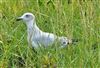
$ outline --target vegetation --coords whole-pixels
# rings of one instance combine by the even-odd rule
[[[0,68],[55,68],[99,68],[100,66],[100,41],[100,1],[98,0],[0,0]],[[41,48],[41,49],[37,51],[37,54],[33,52],[33,50],[28,47],[27,40],[26,26],[22,22],[16,22],[16,18],[26,12],[32,12],[36,17],[37,24],[40,28],[42,30],[47,32],[51,32],[57,35],[62,36],[66,36],[70,38],[74,38],[79,39],[79,42],[75,44],[72,44],[66,47],[67,48],[59,49],[56,45],[46,48]]]

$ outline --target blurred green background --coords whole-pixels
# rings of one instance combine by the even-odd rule
[[[100,1],[98,0],[0,0],[0,68],[99,68],[100,66],[100,41]],[[24,23],[23,25],[23,21],[19,22],[16,22],[16,18],[26,12],[32,12],[36,17],[37,24],[41,30],[47,32],[51,32],[59,36],[66,36],[70,38],[74,38],[79,39],[79,42],[75,44],[73,44],[65,48],[61,49],[59,49],[56,47],[40,48],[42,49],[38,50],[38,54],[35,54],[28,46],[27,42],[27,38],[26,27]]]

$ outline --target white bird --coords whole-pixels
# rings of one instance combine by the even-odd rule
[[[65,37],[61,36],[63,37],[58,37],[58,36],[52,33],[49,33],[41,31],[37,25],[36,24],[35,16],[31,13],[25,13],[20,17],[18,17],[17,21],[22,20],[24,21],[27,27],[27,31],[28,37],[27,35],[28,44],[31,45],[33,46],[31,47],[37,48],[42,45],[46,46],[46,47],[53,44],[54,43],[56,43],[54,42],[58,40],[61,45],[61,47],[63,47],[67,45],[68,43],[72,43],[72,41],[68,39],[66,38],[68,37]]]

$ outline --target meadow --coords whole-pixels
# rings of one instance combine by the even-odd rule
[[[100,68],[100,23],[100,1],[98,0],[0,0],[0,68]],[[22,14],[26,12],[32,12],[36,17],[37,24],[42,31],[49,32],[53,33],[59,36],[65,36],[71,38],[79,39],[79,41],[75,44],[71,44],[68,46],[62,49],[57,48],[56,44],[47,48],[41,48],[41,49],[36,52],[38,52],[37,54],[33,52],[33,50],[28,47],[27,39],[26,26],[23,22],[24,21],[17,22],[16,19],[17,17],[22,15]]]

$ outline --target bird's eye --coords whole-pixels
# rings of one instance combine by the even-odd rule
[[[26,17],[29,17],[29,15],[26,15]]]
[[[63,42],[63,44],[66,44],[66,42]]]

